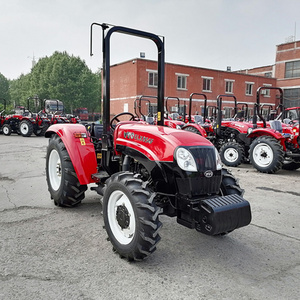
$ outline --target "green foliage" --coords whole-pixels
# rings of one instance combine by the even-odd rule
[[[92,73],[83,60],[78,57],[71,56],[65,52],[56,52],[51,56],[40,59],[33,68],[30,74],[26,75],[22,75],[16,80],[10,81],[10,92],[11,102],[17,105],[23,105],[27,107],[27,98],[37,96],[41,99],[58,99],[64,102],[65,112],[70,113],[76,108],[81,107],[87,107],[89,111],[100,112],[101,90],[101,77],[99,73]]]
[[[0,110],[3,110],[6,103],[7,106],[9,103],[9,82],[7,78],[6,80],[6,77],[0,73]]]

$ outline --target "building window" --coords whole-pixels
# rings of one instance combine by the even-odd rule
[[[224,110],[224,118],[227,119],[232,118],[232,112],[233,108],[229,107],[225,107]]]
[[[272,76],[272,72],[267,72],[263,75],[266,77],[271,78]]]
[[[203,91],[211,91],[212,81],[213,78],[209,77],[202,77],[203,79]]]
[[[284,89],[284,106],[287,107],[300,106],[300,88],[295,88],[291,89]]]
[[[148,74],[148,86],[151,87],[157,87],[158,85],[158,73],[155,71],[149,71]]]
[[[251,96],[253,95],[253,87],[254,83],[248,82],[246,82],[246,95]]]
[[[286,61],[285,68],[285,78],[291,78],[300,77],[300,60],[297,61],[287,62]]]
[[[177,76],[177,89],[182,89],[186,90],[187,88],[187,76],[189,75],[176,74]]]
[[[234,80],[225,80],[225,92],[228,93],[233,93],[233,84]]]
[[[263,89],[259,92],[266,97],[270,97],[270,89]],[[266,84],[262,85],[265,87],[272,86],[270,84]]]

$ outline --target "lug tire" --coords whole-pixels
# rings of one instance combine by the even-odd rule
[[[24,120],[20,122],[19,129],[22,136],[27,137],[31,136],[33,132],[33,124],[28,120]]]
[[[135,174],[128,172],[119,172],[111,176],[106,182],[103,199],[103,214],[105,227],[110,241],[114,249],[122,258],[126,258],[128,261],[144,259],[156,250],[156,244],[160,241],[160,237],[158,233],[163,224],[159,221],[159,216],[161,209],[157,207],[154,201],[155,194],[148,188],[147,183],[141,180],[139,174]]]
[[[257,138],[251,143],[250,148],[249,154],[250,162],[259,172],[272,174],[278,171],[282,167],[284,159],[284,152],[282,146],[278,140],[270,136],[262,136]]]
[[[243,147],[239,144],[235,142],[228,142],[222,146],[219,151],[220,156],[223,163],[227,166],[236,167],[241,164],[244,160],[244,156],[245,156]]]
[[[191,126],[189,126],[182,129],[188,131],[195,133],[199,135],[201,135],[200,131],[196,128]]]
[[[291,161],[287,160],[284,160],[283,162],[282,169],[289,170],[295,170],[299,168],[300,168],[300,162]]]
[[[49,190],[51,197],[54,201],[55,205],[63,207],[70,207],[75,206],[81,202],[84,198],[87,185],[80,185],[77,175],[75,171],[69,155],[66,149],[64,144],[59,136],[55,134],[50,138],[46,156],[46,178]]]
[[[3,134],[7,136],[11,135],[12,131],[11,126],[8,124],[4,124],[2,128],[2,130]]]
[[[222,180],[220,188],[220,195],[224,196],[228,195],[237,194],[241,196],[243,196],[244,192],[244,189],[241,188],[238,181],[232,174],[232,173],[225,168],[223,168],[222,171]]]
[[[45,134],[45,133],[49,127],[49,124],[44,124],[43,127],[39,127],[39,128],[33,130],[34,134],[37,136],[44,136]]]

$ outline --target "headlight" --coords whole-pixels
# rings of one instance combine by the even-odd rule
[[[180,125],[176,125],[176,129],[181,129],[181,126]]]
[[[247,132],[248,135],[252,133],[253,129],[254,128],[249,128],[248,127]]]
[[[176,154],[176,160],[179,166],[182,170],[193,172],[197,172],[197,167],[194,159],[192,155],[187,149],[181,147],[177,149]]]
[[[222,163],[221,158],[219,154],[219,153],[215,147],[216,159],[216,166],[217,170],[221,170],[222,168]]]

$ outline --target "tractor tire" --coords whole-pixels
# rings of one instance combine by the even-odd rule
[[[297,169],[300,168],[300,162],[287,160],[284,160],[283,162],[282,169],[287,170],[288,170],[292,171]]]
[[[160,237],[158,233],[163,224],[159,221],[159,216],[161,209],[157,207],[154,201],[155,194],[148,188],[147,183],[141,180],[139,174],[134,175],[132,172],[120,172],[112,175],[106,182],[103,198],[103,213],[105,228],[107,232],[109,239],[113,246],[113,250],[117,252],[122,257],[129,261],[138,260],[142,260],[148,256],[156,250],[156,244],[160,241]]]
[[[245,155],[243,147],[239,144],[235,142],[228,142],[222,146],[219,151],[220,156],[222,161],[226,166],[235,167],[239,166],[244,160]]]
[[[20,123],[19,128],[20,132],[23,137],[28,137],[32,135],[33,131],[33,124],[28,120],[22,120]]]
[[[278,171],[282,167],[284,159],[284,152],[282,146],[278,140],[270,136],[262,136],[257,138],[251,143],[250,148],[249,154],[250,162],[259,172],[272,174]]]
[[[188,131],[195,133],[199,135],[201,135],[200,131],[196,128],[191,126],[189,126],[182,129]]]
[[[49,127],[49,124],[44,124],[43,127],[39,127],[39,128],[33,130],[33,133],[37,136],[44,136],[45,134],[45,133]]]
[[[4,124],[2,127],[2,131],[4,135],[8,136],[11,135],[12,131],[11,126],[8,124]]]
[[[232,175],[232,173],[225,168],[223,168],[222,171],[222,180],[220,188],[220,193],[218,193],[222,196],[230,195],[234,194],[238,194],[239,196],[243,196],[244,192],[244,189],[241,188],[239,184],[237,179]]]
[[[87,185],[80,185],[77,175],[75,171],[69,155],[66,149],[64,144],[59,136],[55,134],[50,138],[46,156],[46,178],[48,186],[48,189],[53,200],[55,205],[63,207],[72,207],[77,205],[83,200],[85,196],[85,192],[87,189]]]

